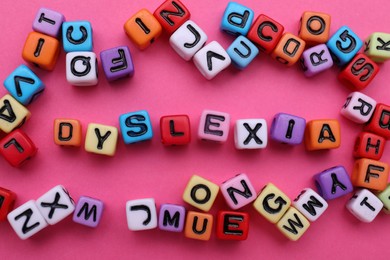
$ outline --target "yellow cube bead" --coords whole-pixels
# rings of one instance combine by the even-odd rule
[[[197,175],[193,175],[189,181],[184,191],[183,196],[183,200],[189,204],[197,208],[206,212],[210,210],[216,198],[219,191],[219,186]]]
[[[388,184],[386,188],[376,196],[381,200],[381,201],[383,204],[384,205],[383,210],[386,214],[390,214],[390,184]]]
[[[310,222],[296,209],[294,207],[290,207],[286,213],[280,220],[276,225],[279,230],[288,238],[293,241],[295,241],[299,239],[306,231],[309,227],[310,226]]]
[[[365,42],[365,49],[364,51],[367,56],[371,58],[374,62],[378,62],[379,63],[384,62],[390,59],[390,33],[375,32],[368,37]]]
[[[118,130],[116,127],[92,123],[91,122],[88,126],[85,141],[85,150],[88,152],[105,155],[112,156],[115,154],[117,144],[118,134]]]
[[[10,133],[10,132],[24,124],[27,119],[32,115],[27,108],[26,108],[10,95],[6,93],[0,100],[0,130],[6,133]]]
[[[255,201],[253,205],[256,210],[269,221],[274,224],[278,222],[291,205],[291,200],[280,190],[276,186],[270,183],[264,187]]]

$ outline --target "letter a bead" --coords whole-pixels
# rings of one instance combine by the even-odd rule
[[[223,17],[221,23],[221,30],[234,35],[247,35],[248,32],[254,18],[254,14],[253,10],[245,6],[235,2],[229,2],[224,12]]]
[[[362,124],[368,122],[373,114],[375,108],[377,103],[374,99],[362,93],[358,92],[352,92],[347,98],[345,103],[342,108],[340,112],[343,116],[347,118],[356,123]]]
[[[9,212],[13,210],[15,202],[15,201],[17,197],[15,193],[7,189],[0,187],[0,221],[1,221],[5,220]]]
[[[80,224],[90,227],[97,227],[101,219],[104,207],[104,205],[102,201],[97,199],[85,196],[81,196],[78,201],[73,215],[73,221]]]
[[[131,200],[127,201],[126,206],[126,210],[127,222],[129,230],[135,231],[155,229],[157,226],[157,214],[155,202],[154,198],[147,198],[145,199]]]
[[[365,42],[365,49],[364,51],[367,56],[371,58],[374,62],[378,62],[379,63],[384,62],[390,59],[390,33],[375,32],[368,37]]]
[[[193,211],[189,211],[187,215],[184,233],[185,237],[200,240],[207,241],[210,239],[212,231],[213,221],[213,215],[205,213],[201,213]]]
[[[353,188],[350,178],[347,172],[343,166],[337,166],[324,170],[323,172],[316,174],[313,178],[319,194],[326,200],[330,200],[338,198],[352,192]]]
[[[37,13],[35,18],[33,22],[33,26],[32,27],[34,31],[40,32],[47,35],[58,38],[59,35],[61,30],[62,23],[65,22],[65,17],[60,13],[50,9],[46,8],[40,8]]]
[[[230,123],[230,115],[226,113],[215,111],[208,110],[204,110],[201,116],[198,131],[198,135],[199,139],[203,140],[207,140],[219,142],[226,142],[229,133]]]
[[[55,119],[54,122],[54,141],[57,145],[70,146],[74,146],[78,147],[81,146],[82,136],[82,128],[81,123],[79,120],[73,119]]]
[[[307,230],[310,226],[310,222],[296,209],[294,207],[290,207],[286,213],[280,220],[276,225],[279,230],[289,239],[293,241],[297,241]]]
[[[31,114],[28,110],[10,95],[6,93],[0,100],[0,130],[6,133],[9,133],[15,129],[21,126],[30,118]]]
[[[388,180],[389,174],[389,165],[386,163],[369,159],[363,158],[355,161],[351,179],[354,186],[365,188],[376,191],[382,191],[386,188]]]
[[[197,175],[193,175],[189,181],[184,191],[183,196],[183,200],[189,204],[197,208],[206,212],[210,210],[217,196],[219,191],[219,186]]]
[[[85,150],[91,153],[100,154],[110,156],[114,156],[116,151],[117,142],[118,136],[118,129],[113,126],[104,125],[100,124],[90,123],[88,126],[86,135],[85,140]]]
[[[307,150],[310,151],[326,149],[334,149],[339,147],[341,143],[341,139],[340,126],[338,120],[328,119],[323,120],[313,120],[308,122],[306,126],[305,135],[305,145]]]
[[[234,177],[230,179],[223,182],[220,186],[221,192],[230,208],[236,210],[243,207],[256,199],[256,191],[250,181],[246,174],[239,174]]]
[[[383,204],[380,199],[376,197],[373,193],[366,189],[362,189],[357,191],[349,201],[346,206],[349,211],[358,219],[363,222],[369,223],[373,221],[382,209],[383,208]]]

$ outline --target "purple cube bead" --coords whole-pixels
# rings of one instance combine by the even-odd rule
[[[315,46],[308,49],[304,51],[301,57],[301,63],[304,70],[304,72],[305,76],[310,77],[311,77],[319,73],[332,67],[333,65],[333,61],[330,53],[326,45],[327,44],[322,44]]]
[[[129,77],[133,76],[134,72],[134,67],[130,52],[127,46],[118,47],[102,51],[100,54],[101,61],[104,72],[108,81],[113,81],[125,77]]]
[[[180,232],[183,230],[185,218],[185,209],[183,206],[171,204],[163,204],[160,209],[159,220],[159,228],[162,230],[174,232]]]
[[[33,22],[33,30],[54,37],[58,38],[58,36],[61,31],[61,27],[63,22],[65,22],[65,18],[61,13],[45,8],[40,8],[38,11],[36,16]]]
[[[343,166],[335,166],[337,167],[330,168],[318,174],[313,177],[319,193],[325,200],[329,200],[337,198],[345,195],[353,191],[353,187],[349,176],[346,170]]]
[[[306,121],[304,118],[284,113],[279,113],[275,115],[272,123],[270,131],[270,135],[271,139],[279,142],[288,144],[295,145],[302,143],[304,135],[306,125]]]
[[[73,221],[77,223],[91,227],[97,227],[100,221],[104,207],[104,205],[102,201],[89,197],[85,196],[81,196],[78,202],[75,210],[73,216]]]

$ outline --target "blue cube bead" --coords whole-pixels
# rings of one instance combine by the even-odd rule
[[[328,41],[326,44],[332,54],[333,54],[334,62],[340,66],[344,65],[351,61],[353,58],[363,46],[363,42],[350,28],[346,26],[342,26]]]
[[[43,92],[45,87],[43,83],[34,72],[30,70],[26,65],[22,65],[18,67],[5,79],[4,84],[5,87],[12,96],[19,102],[24,105],[30,104],[39,94]]]
[[[236,38],[236,40],[228,47],[227,52],[231,59],[233,64],[239,69],[243,69],[247,67],[259,53],[259,49],[248,39],[244,36],[240,36]]]
[[[287,144],[294,145],[298,145],[303,141],[306,124],[306,120],[304,118],[292,115],[285,113],[279,113],[274,116],[270,131],[270,135],[271,139],[275,140],[275,141]]]
[[[62,26],[62,33],[63,47],[65,52],[86,51],[92,51],[93,47],[92,28],[90,22],[86,21],[73,21],[69,22],[64,22]]]
[[[243,5],[239,4],[235,2],[229,2],[224,12],[221,24],[221,30],[225,31],[231,34],[238,35],[247,35],[253,20],[254,14],[253,10]]]
[[[142,141],[151,139],[153,136],[153,132],[150,118],[148,112],[145,110],[139,110],[141,111],[132,112],[120,115],[119,119],[120,127],[123,139],[125,144],[129,144]]]

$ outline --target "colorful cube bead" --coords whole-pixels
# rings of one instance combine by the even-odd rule
[[[120,115],[119,120],[120,128],[124,142],[125,144],[129,144],[147,140],[152,139],[153,133],[150,116],[146,110],[137,111],[128,113]]]
[[[228,54],[220,44],[215,41],[213,41],[208,44],[199,50],[193,57],[193,61],[195,65],[201,73],[206,79],[210,80],[216,76],[222,71],[228,67],[231,63],[231,59]]]
[[[305,145],[307,150],[310,151],[328,149],[335,149],[339,147],[341,143],[340,125],[338,121],[334,119],[324,119],[322,120],[313,120],[308,122],[306,126],[305,133]]]
[[[342,66],[350,62],[353,58],[363,46],[363,42],[350,28],[346,26],[342,26],[335,34],[333,34],[326,44],[333,56],[334,61],[337,65]]]
[[[267,123],[264,119],[241,119],[236,121],[234,132],[235,147],[238,149],[262,149],[267,147],[268,140]]]
[[[256,191],[250,181],[246,174],[241,173],[232,178],[225,181],[220,185],[221,192],[230,208],[236,210],[243,207],[247,205],[256,199]]]
[[[313,178],[319,194],[326,200],[330,200],[338,198],[352,192],[353,188],[350,178],[346,170],[343,166],[337,166],[325,170],[320,173],[316,174]]]
[[[157,226],[157,213],[155,201],[153,198],[144,198],[146,199],[129,200],[126,204],[126,210],[127,222],[129,230],[135,231],[155,229]]]
[[[158,223],[159,229],[172,232],[182,232],[184,228],[184,223],[186,215],[186,211],[184,207],[179,205],[169,204],[163,204],[160,208],[159,218],[158,219]]]
[[[243,37],[242,35],[237,37],[229,47],[228,46],[227,52],[230,57],[232,61],[233,65],[239,69],[245,69],[254,59],[258,54],[259,52],[258,48],[249,40],[244,36]]]
[[[180,57],[187,61],[191,60],[194,55],[204,46],[208,38],[206,34],[196,23],[191,20],[188,20],[182,25],[173,33],[169,39],[169,42],[172,48],[178,53]]]
[[[384,206],[383,205],[383,210],[386,214],[390,214],[390,184],[388,184],[385,190],[384,190],[378,194],[377,195],[378,198],[380,199]]]
[[[306,43],[303,40],[296,36],[290,33],[285,33],[277,44],[272,53],[272,57],[281,63],[286,65],[287,66],[291,66],[298,62],[305,48]]]
[[[306,124],[306,120],[304,118],[297,116],[285,113],[279,113],[274,116],[271,127],[270,132],[270,136],[272,140],[283,143],[293,145],[298,145],[303,141]]]
[[[5,79],[4,84],[5,87],[12,96],[19,102],[24,105],[28,105],[33,101],[44,91],[45,87],[43,83],[34,72],[24,65],[20,65]]]
[[[60,45],[59,41],[55,38],[41,33],[35,32],[31,32],[28,36],[25,42],[22,52],[22,57],[25,61],[33,64],[43,69],[51,71],[53,70],[56,64],[58,56],[60,52]]]
[[[278,222],[289,208],[291,204],[291,201],[287,195],[285,194],[274,185],[272,183],[268,183],[260,192],[258,196],[254,202],[253,205],[257,212],[264,217],[269,221],[274,224]]]
[[[373,61],[368,57],[365,54],[359,53],[352,60],[338,75],[338,78],[344,85],[353,90],[362,90],[366,88],[372,81],[375,77],[379,71],[379,66]]]
[[[365,49],[364,51],[367,56],[371,58],[374,62],[378,62],[379,63],[384,62],[390,59],[390,33],[376,32],[375,32],[368,37],[365,42]]]
[[[317,12],[305,11],[302,15],[300,20],[300,24],[299,37],[304,40],[307,44],[311,46],[313,45],[326,43],[328,40],[330,35],[331,17],[330,15],[323,13]]]
[[[249,228],[249,214],[244,212],[226,211],[219,211],[217,216],[216,231],[216,235],[218,239],[225,240],[234,240],[239,241],[246,240],[248,236]]]
[[[178,0],[166,0],[157,8],[153,14],[156,19],[168,34],[172,34],[174,32],[185,22],[190,19],[190,13],[186,6]]]
[[[293,241],[297,241],[307,230],[310,226],[310,222],[296,209],[294,207],[290,207],[280,220],[276,225],[279,230],[289,239]]]
[[[302,191],[292,203],[292,205],[306,217],[309,221],[313,222],[317,220],[326,210],[328,207],[328,203],[317,193],[313,190],[309,188],[307,188]]]
[[[191,211],[189,211],[187,215],[186,220],[184,232],[185,237],[200,240],[207,241],[210,239],[212,231],[213,221],[213,215],[210,214]]]
[[[277,44],[282,36],[284,31],[284,27],[279,23],[271,18],[261,13],[256,19],[250,29],[247,35],[248,39],[255,43],[259,47],[260,51],[264,52],[268,54],[272,52],[275,48]]]
[[[69,83],[75,86],[92,86],[98,84],[98,71],[97,58],[95,53],[91,52],[70,52],[66,54],[66,78]]]
[[[185,145],[190,143],[191,137],[190,120],[187,115],[172,115],[170,116],[165,116],[161,117],[160,122],[161,141],[165,145]]]
[[[62,185],[57,185],[44,194],[36,200],[37,207],[41,214],[49,225],[53,225],[56,224],[71,214],[72,214],[75,209],[74,202],[69,193]]]
[[[6,133],[9,133],[15,129],[21,126],[30,118],[31,114],[28,110],[10,95],[6,93],[0,100],[0,130]]]
[[[193,175],[187,184],[183,194],[183,200],[189,204],[205,212],[209,211],[213,204],[218,194],[219,190],[219,186],[214,183],[199,176]]]
[[[204,110],[201,116],[198,131],[198,135],[199,139],[220,142],[226,142],[229,133],[230,125],[230,115],[226,113],[222,112],[215,111],[209,110]]]
[[[100,52],[100,59],[102,64],[103,70],[108,81],[113,81],[121,78],[128,77],[132,77],[134,73],[134,67],[130,51],[127,46],[121,46],[113,48]]]
[[[383,154],[384,149],[386,141],[385,138],[382,137],[372,133],[366,132],[361,132],[356,139],[353,152],[353,156],[356,158],[366,158],[376,160],[380,160]]]
[[[69,119],[59,118],[54,120],[54,141],[57,145],[70,146],[74,146],[79,147],[81,146],[82,138],[82,126],[80,121],[75,119]]]
[[[253,10],[245,6],[235,2],[229,2],[224,12],[221,23],[221,30],[234,35],[247,35],[253,20],[254,14]]]
[[[333,65],[333,60],[329,51],[326,45],[325,44],[321,44],[310,48],[306,50],[302,53],[301,62],[304,71],[304,75],[307,77],[311,77],[319,73],[331,68]]]
[[[19,167],[29,160],[30,158],[34,157],[37,152],[37,148],[31,139],[21,130],[17,129],[10,133],[0,141],[0,154],[14,167]]]
[[[47,222],[40,212],[34,200],[30,200],[23,204],[18,207],[9,213],[7,216],[8,221],[13,229],[20,239],[24,240],[32,236],[48,226]]]
[[[88,126],[85,139],[85,150],[91,153],[100,154],[110,156],[114,156],[116,151],[118,135],[118,130],[115,126],[101,125],[103,124],[89,123]]]
[[[73,215],[73,221],[80,224],[90,227],[97,227],[101,219],[104,208],[104,203],[100,200],[86,196],[81,196],[78,201]]]
[[[358,219],[363,222],[369,223],[373,221],[382,209],[383,208],[383,204],[380,199],[376,197],[373,193],[366,189],[361,189],[356,192],[346,205],[347,209]]]
[[[158,21],[151,12],[146,9],[142,9],[125,22],[124,29],[126,34],[133,43],[141,50],[143,50],[150,46],[162,33],[162,27]]]
[[[364,130],[367,131],[374,133],[383,137],[388,140],[390,139],[390,106],[382,103],[380,103],[376,105],[375,110],[370,120],[366,126],[365,124]]]
[[[389,175],[389,165],[386,163],[369,159],[363,158],[355,161],[351,179],[354,186],[365,188],[372,190],[379,191],[383,191],[387,186],[388,179]]]
[[[12,211],[14,207],[15,201],[17,197],[15,193],[7,189],[0,187],[0,221],[6,220],[8,213]]]
[[[62,23],[66,21],[64,15],[56,11],[47,8],[41,7],[38,11],[32,25],[33,30],[54,37],[58,38],[61,30]]]
[[[64,22],[62,26],[62,39],[63,47],[65,52],[92,52],[93,48],[93,36],[91,23],[88,21],[70,21],[68,22]]]
[[[377,103],[374,99],[362,93],[358,92],[352,92],[347,98],[340,112],[343,116],[347,118],[356,123],[362,124],[368,122],[372,116]]]

